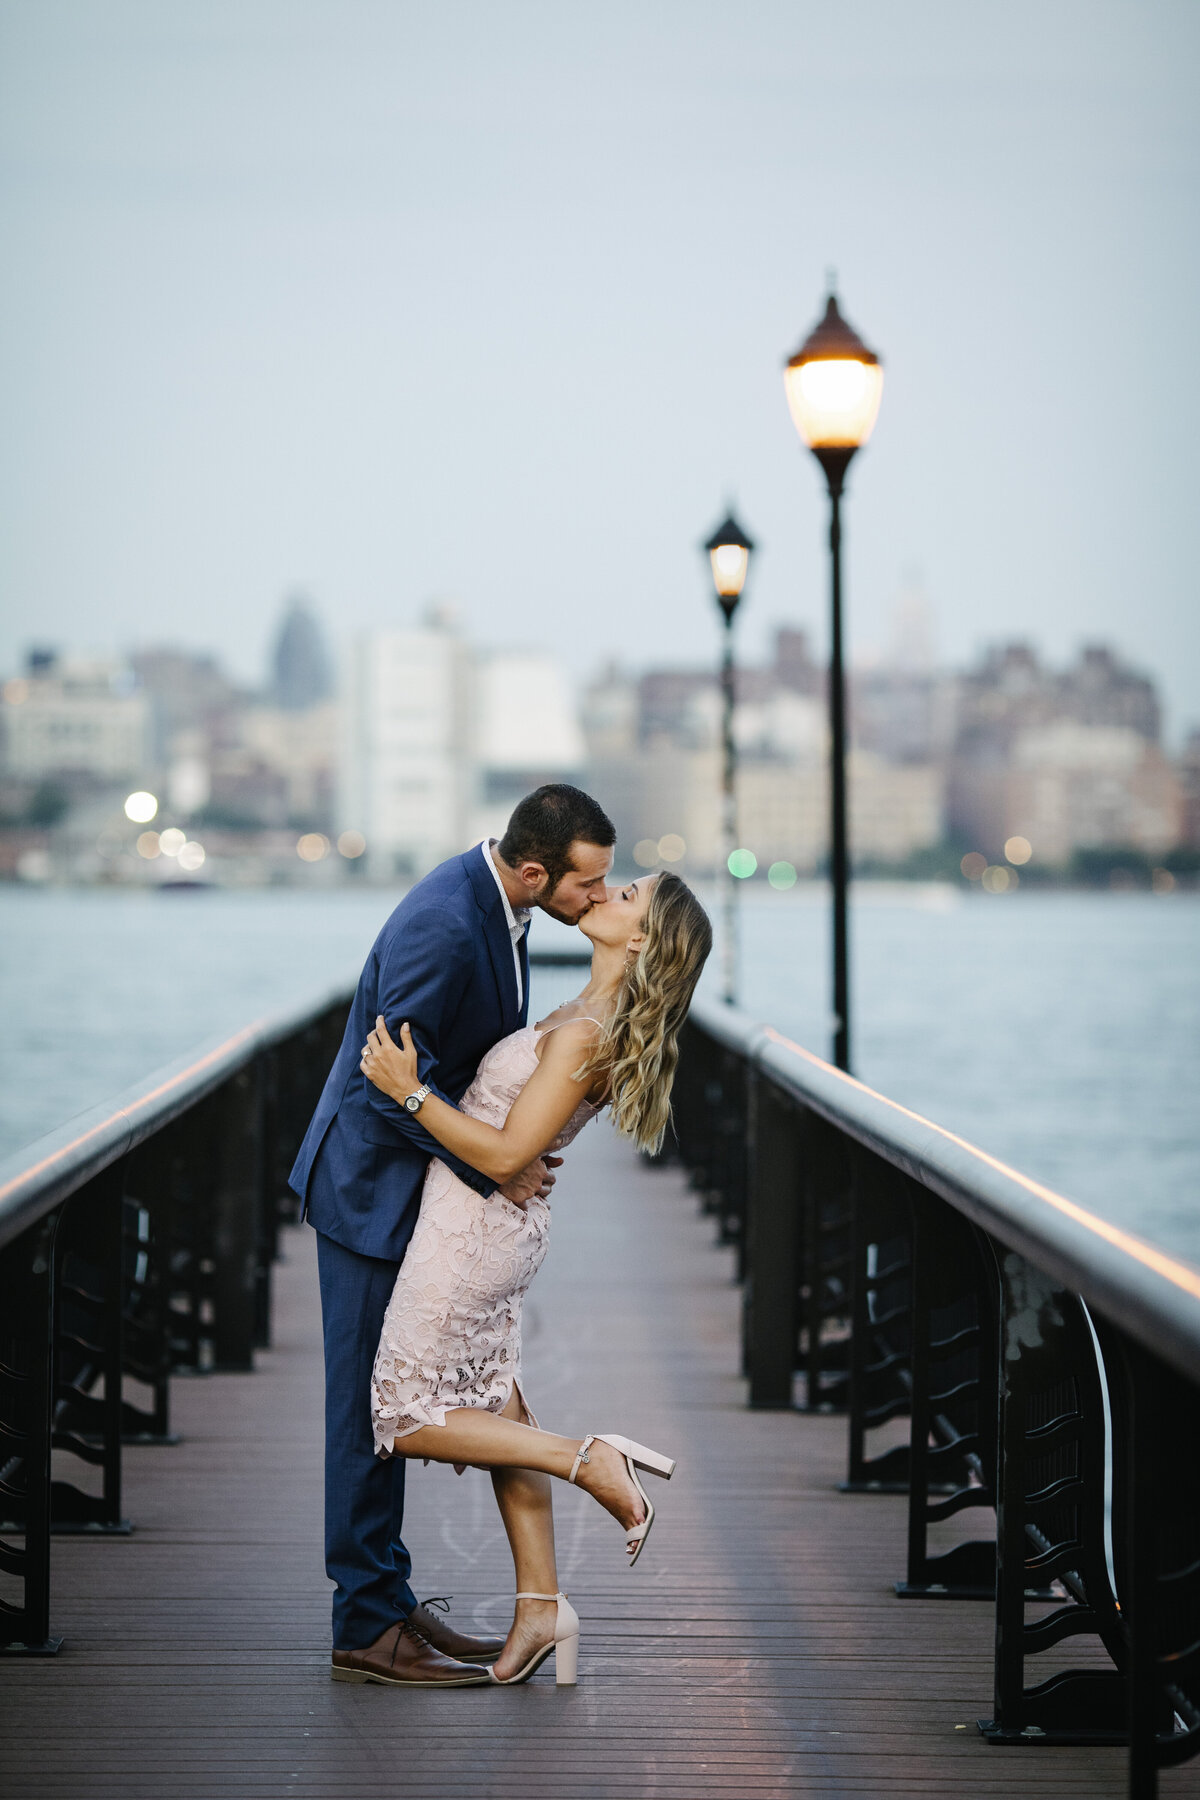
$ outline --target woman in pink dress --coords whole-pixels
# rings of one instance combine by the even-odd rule
[[[514,1621],[492,1673],[497,1682],[525,1681],[553,1650],[559,1684],[574,1683],[580,1622],[557,1585],[549,1476],[585,1487],[624,1527],[630,1564],[638,1559],[655,1515],[637,1470],[670,1477],[673,1461],[615,1434],[559,1435],[540,1429],[523,1393],[520,1368],[522,1299],[545,1254],[551,1208],[536,1196],[521,1207],[496,1193],[484,1198],[435,1158],[426,1173],[420,1214],[385,1317],[372,1383],[372,1415],[378,1453],[489,1468],[515,1564],[517,1595]],[[579,927],[594,945],[589,979],[581,994],[536,1025],[523,1027],[489,1050],[458,1109],[431,1094],[421,1099],[421,1123],[450,1153],[500,1184],[541,1154],[562,1148],[607,1104],[617,1130],[644,1149],[657,1150],[666,1129],[679,1032],[712,941],[708,917],[684,881],[669,871],[634,882],[586,914]],[[402,1104],[421,1089],[416,1053],[406,1023],[396,1044],[380,1017],[364,1049],[361,1068],[371,1081]]]

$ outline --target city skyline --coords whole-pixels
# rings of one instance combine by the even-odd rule
[[[311,616],[330,664],[331,698],[342,693],[360,638],[370,630],[397,633],[422,629],[432,618],[466,632],[476,650],[493,658],[543,654],[546,648],[516,636],[504,639],[475,635],[464,610],[440,597],[400,610],[376,627],[360,627],[339,639],[332,633],[316,594],[296,584],[277,597],[258,664],[239,665],[216,644],[197,636],[155,637],[122,645],[56,640],[47,632],[17,647],[12,662],[0,665],[0,681],[23,678],[31,658],[51,655],[66,662],[94,660],[136,670],[139,657],[176,654],[210,660],[216,671],[250,695],[270,696],[279,681],[277,659],[282,639],[298,609]],[[1172,718],[1167,701],[1169,688],[1164,676],[1125,642],[1082,637],[1057,658],[1037,636],[982,638],[960,662],[942,655],[935,627],[927,634],[915,623],[929,650],[919,665],[942,677],[965,676],[997,652],[1013,647],[1027,649],[1047,666],[1073,663],[1098,644],[1154,683],[1162,708],[1162,739],[1175,749],[1200,729],[1200,718]],[[640,658],[598,651],[590,660],[572,659],[554,650],[578,698],[613,666],[634,678],[658,671],[676,670],[717,682],[717,661],[700,653]],[[848,665],[856,675],[912,666],[899,633],[913,623],[911,585],[900,593],[878,644],[858,645]],[[770,661],[772,641],[782,632],[798,634],[812,651],[820,642],[820,621],[776,618],[763,623],[758,642],[739,647],[739,665],[749,673]]]
[[[0,503],[0,663],[29,641],[212,643],[243,677],[263,664],[282,589],[308,587],[335,636],[413,619],[395,595],[457,595],[472,635],[560,652],[578,673],[610,654],[651,664],[683,638],[714,654],[718,632],[698,545],[731,489],[760,549],[738,631],[746,657],[759,657],[776,622],[824,633],[823,495],[785,414],[780,365],[816,317],[832,262],[848,317],[883,354],[887,382],[876,437],[853,471],[846,542],[851,648],[880,643],[906,568],[921,566],[948,663],[968,662],[984,643],[1034,635],[1056,661],[1092,639],[1114,641],[1164,682],[1173,741],[1200,717],[1187,483],[1197,373],[1166,348],[1188,338],[1198,249],[1178,222],[1195,211],[1200,138],[1192,105],[1200,16],[1179,4],[1014,5],[999,14],[929,1],[904,11],[866,0],[851,14],[767,1],[746,19],[705,4],[609,8],[603,26],[566,8],[345,4],[58,5],[3,6],[2,220],[14,270],[3,304],[6,496]]]
[[[267,680],[252,688],[234,682],[215,655],[147,645],[119,664],[32,651],[25,675],[0,684],[0,867],[20,879],[166,881],[291,882],[320,864],[329,878],[413,879],[466,843],[500,833],[515,800],[548,779],[581,782],[600,798],[636,864],[677,863],[710,875],[723,856],[717,837],[720,692],[714,668],[685,663],[634,670],[609,663],[575,696],[558,657],[474,642],[443,606],[415,625],[360,634],[339,680],[311,603],[293,593],[280,618]],[[1047,662],[1030,643],[995,644],[966,669],[936,666],[919,600],[910,593],[887,658],[850,672],[849,820],[857,867],[907,877],[981,879],[986,891],[1009,892],[1025,879],[1151,881],[1162,893],[1195,876],[1200,845],[1200,730],[1175,758],[1162,741],[1162,706],[1157,684],[1108,645],[1092,643],[1066,666]],[[728,854],[731,873],[785,888],[822,867],[829,828],[827,676],[802,629],[777,630],[769,661],[738,666],[734,720],[739,845]]]

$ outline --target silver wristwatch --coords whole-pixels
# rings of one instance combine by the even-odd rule
[[[432,1090],[428,1084],[423,1084],[418,1090],[405,1098],[403,1104],[408,1113],[416,1115]]]

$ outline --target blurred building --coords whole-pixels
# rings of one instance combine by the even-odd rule
[[[823,699],[827,691],[827,669],[813,659],[809,636],[806,631],[793,627],[781,627],[776,630],[771,668],[775,682],[781,687],[798,694]]]
[[[369,868],[375,877],[413,879],[485,834],[500,835],[518,798],[544,781],[578,779],[584,763],[584,744],[575,704],[564,672],[555,659],[541,651],[478,651],[463,638],[450,611],[435,607],[420,626],[367,633],[355,644],[345,689],[337,829],[359,831],[366,840]]]
[[[1149,743],[1160,743],[1162,726],[1161,701],[1151,678],[1123,663],[1107,645],[1088,645],[1084,646],[1075,665],[1055,678],[1059,716],[1086,726],[1129,729]]]
[[[683,840],[685,866],[701,875],[713,872],[719,858],[719,820],[721,697],[713,670],[659,669],[635,676],[609,665],[589,687],[582,702],[590,787],[614,820],[623,849],[672,835]],[[739,754],[737,785],[739,837],[764,868],[779,860],[809,873],[824,863],[828,844],[828,729],[825,673],[813,660],[805,632],[788,628],[777,633],[770,664],[738,670],[734,732]],[[932,755],[934,730],[926,715],[941,717],[931,700],[918,726],[903,736],[907,755],[890,755],[857,742],[848,761],[853,852],[861,863],[895,864],[939,841],[943,834],[943,771]]]
[[[631,755],[638,741],[638,699],[636,679],[615,661],[605,665],[585,688],[581,698],[579,715],[586,757],[589,767],[598,759]]]
[[[366,839],[370,871],[378,878],[415,878],[444,858],[463,849],[469,839],[476,795],[474,719],[471,704],[471,656],[450,614],[434,612],[423,625],[374,631],[358,637],[350,654],[343,696],[343,729],[337,809],[338,831],[359,831]]]
[[[151,646],[134,652],[129,661],[150,708],[152,725],[152,759],[155,766],[165,770],[177,753],[177,740],[183,738],[209,746],[235,741],[236,716],[247,696],[221,667],[214,654],[186,650],[173,646]]]
[[[332,821],[338,732],[331,660],[315,613],[307,599],[289,600],[276,635],[264,691],[255,693],[234,683],[212,655],[170,647],[154,647],[137,652],[131,661],[152,710],[155,786],[173,814],[230,830],[276,829],[329,830]]]
[[[978,665],[958,679],[954,736],[949,757],[948,810],[951,831],[958,839],[996,858],[1008,838],[1017,834],[1031,842],[1035,862],[1052,868],[1067,863],[1077,850],[1121,845],[1159,855],[1177,841],[1184,825],[1181,780],[1160,749],[1161,709],[1153,683],[1102,645],[1085,646],[1075,664],[1061,672],[1046,667],[1030,645],[1018,643],[988,649]]]
[[[661,742],[698,743],[709,740],[720,716],[721,698],[715,668],[653,668],[639,676],[625,678],[634,684],[632,725],[636,742],[645,749]],[[771,702],[784,694],[822,703],[826,685],[826,672],[812,660],[807,633],[787,626],[776,631],[771,662],[761,667],[738,666],[735,678],[738,711]],[[591,717],[605,689],[605,677],[591,690],[586,703]]]
[[[707,876],[717,868],[720,850],[719,806],[720,756],[718,749],[680,748],[662,744],[651,757],[599,760],[589,770],[588,785],[617,824],[621,851],[626,858],[635,845],[673,836],[683,840],[682,862],[691,871]],[[828,773],[824,755],[811,759],[773,759],[748,755],[740,760],[736,784],[740,843],[751,849],[764,869],[774,862],[789,862],[802,874],[815,873],[827,859],[829,820]],[[942,833],[942,790],[939,772],[929,767],[889,765],[867,752],[854,750],[848,762],[851,838],[858,863],[892,865],[939,841]]]
[[[333,699],[335,686],[333,665],[319,621],[310,601],[304,595],[293,595],[287,603],[273,649],[269,698],[277,709],[292,713],[305,712]]]
[[[1133,848],[1151,857],[1160,856],[1180,842],[1183,825],[1183,795],[1179,777],[1159,748],[1130,726],[1086,725],[1064,718],[1053,724],[1023,732],[1014,745],[1012,763],[1004,782],[999,844],[1016,834],[1028,840],[1038,861],[1052,867],[1067,864],[1077,850],[1105,847]]]
[[[1191,849],[1200,850],[1200,730],[1193,730],[1187,738],[1179,766],[1182,802],[1181,842]]]
[[[298,829],[328,831],[332,825],[335,807],[339,737],[337,702],[327,699],[301,710],[266,704],[250,705],[240,715],[236,745],[217,754],[212,767],[210,807],[230,816],[248,816],[264,824],[289,825]]]
[[[482,652],[474,658],[472,709],[475,721],[474,753],[477,765],[476,804],[471,836],[501,835],[516,801],[536,787],[548,781],[578,781],[585,762],[585,747],[576,704],[563,668],[555,658],[542,651],[507,649]]]
[[[24,675],[5,682],[0,717],[0,751],[5,775],[15,781],[33,783],[54,782],[74,790],[141,779],[151,762],[152,724],[149,703],[137,687],[135,674],[127,664],[97,659],[65,659],[48,650],[31,651]]]
[[[896,663],[885,663],[869,669],[853,669],[848,682],[848,708],[852,742],[884,760],[907,765],[920,764],[945,765],[954,740],[957,708],[956,683],[950,673],[909,667]]]
[[[1174,767],[1160,748],[1161,710],[1154,683],[1104,645],[1088,645],[1066,670],[1047,667],[1028,643],[995,646],[961,676],[932,666],[932,632],[924,599],[916,589],[902,599],[886,660],[853,670],[849,679],[851,848],[858,866],[895,867],[949,840],[999,859],[1010,837],[1028,838],[1037,864],[1057,869],[1081,850],[1113,845],[1160,857],[1189,831],[1200,833],[1200,746]],[[685,839],[687,865],[705,873],[716,866],[721,698],[714,669],[662,668],[636,676],[610,665],[586,691],[583,710],[591,783],[628,844],[673,834]],[[787,860],[801,870],[818,867],[828,852],[826,675],[813,659],[802,631],[778,632],[770,663],[738,670],[735,733],[739,756],[739,835],[761,864]]]

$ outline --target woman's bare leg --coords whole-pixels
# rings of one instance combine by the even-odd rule
[[[500,1469],[527,1469],[567,1480],[584,1435],[565,1437],[523,1424],[518,1419],[466,1406],[448,1411],[444,1426],[430,1425],[394,1441],[395,1454],[442,1462]],[[641,1497],[629,1478],[622,1455],[599,1440],[591,1446],[589,1463],[580,1467],[575,1483],[596,1498],[627,1530],[646,1516]]]
[[[558,1586],[555,1552],[550,1476],[527,1468],[497,1467],[492,1469],[492,1483],[514,1560],[517,1592],[556,1594]],[[557,1616],[556,1601],[525,1600],[516,1601],[514,1618],[504,1649],[494,1666],[496,1675],[503,1679],[518,1673],[536,1651],[552,1640]],[[500,1416],[522,1421],[522,1406],[516,1389]]]

